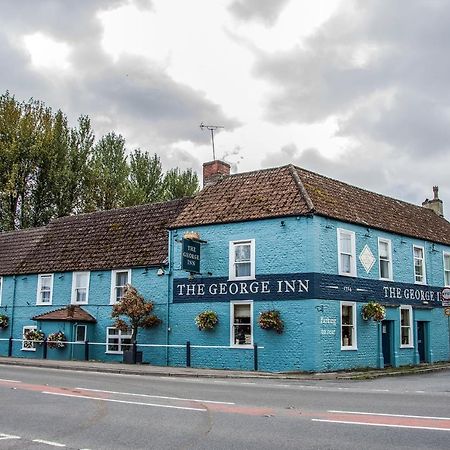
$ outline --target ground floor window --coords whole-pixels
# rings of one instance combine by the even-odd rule
[[[356,302],[341,302],[340,306],[341,314],[341,350],[353,350],[357,348],[356,319]]]
[[[123,353],[124,350],[128,350],[131,345],[131,334],[123,332],[117,328],[111,327],[107,327],[107,334],[106,353]]]
[[[75,341],[78,342],[85,342],[87,337],[87,326],[85,325],[76,325],[75,336]]]
[[[413,347],[412,330],[412,307],[409,305],[401,305],[400,308],[400,326],[401,330],[400,334],[401,338],[401,348],[409,348]]]
[[[231,346],[251,346],[253,343],[252,305],[253,306],[252,302],[232,302],[230,315],[231,319]]]
[[[30,326],[25,326],[23,327],[22,342],[22,349],[20,350],[27,351],[36,351],[36,343],[26,339],[26,334],[27,332],[36,330],[38,328],[35,326]]]

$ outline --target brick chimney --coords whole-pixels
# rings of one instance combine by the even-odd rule
[[[426,199],[422,204],[422,206],[428,208],[432,210],[437,214],[442,217],[444,216],[443,211],[443,204],[442,200],[439,199],[438,194],[438,186],[433,186],[434,199],[430,200]]]
[[[203,188],[218,181],[224,177],[230,175],[230,166],[228,163],[218,160],[207,162],[203,164]]]

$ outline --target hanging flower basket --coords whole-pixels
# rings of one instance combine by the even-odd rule
[[[277,310],[271,310],[267,311],[264,311],[259,314],[258,322],[260,327],[266,330],[273,330],[280,334],[283,332],[284,327],[284,323],[280,316],[280,312]]]
[[[43,342],[45,337],[44,333],[40,330],[27,330],[24,335],[23,347],[26,348],[33,348],[35,344],[41,345]]]
[[[370,302],[364,305],[362,309],[362,316],[364,320],[367,320],[372,319],[375,321],[381,321],[385,319],[386,315],[386,310],[384,306],[383,306],[379,303],[372,301],[370,301]]]
[[[8,327],[9,321],[9,320],[8,316],[1,314],[0,315],[0,329],[4,329]]]
[[[207,310],[198,314],[195,318],[195,323],[199,329],[199,330],[203,331],[204,330],[212,330],[218,322],[218,317],[217,313],[211,310]]]
[[[61,331],[60,331],[49,334],[47,338],[48,346],[50,348],[61,349],[65,348],[66,344],[66,340],[65,334]]]

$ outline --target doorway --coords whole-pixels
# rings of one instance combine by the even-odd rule
[[[384,362],[384,367],[392,366],[392,350],[393,344],[392,339],[393,321],[388,320],[384,320],[381,325],[382,333],[382,350]]]
[[[428,325],[428,323],[424,321],[418,321],[417,324],[417,345],[419,357],[419,363],[423,363],[427,362],[427,340],[426,333]]]

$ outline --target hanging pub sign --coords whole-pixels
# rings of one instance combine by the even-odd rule
[[[194,273],[200,273],[200,242],[189,239],[183,238],[182,243],[182,260],[181,264],[182,270]]]

